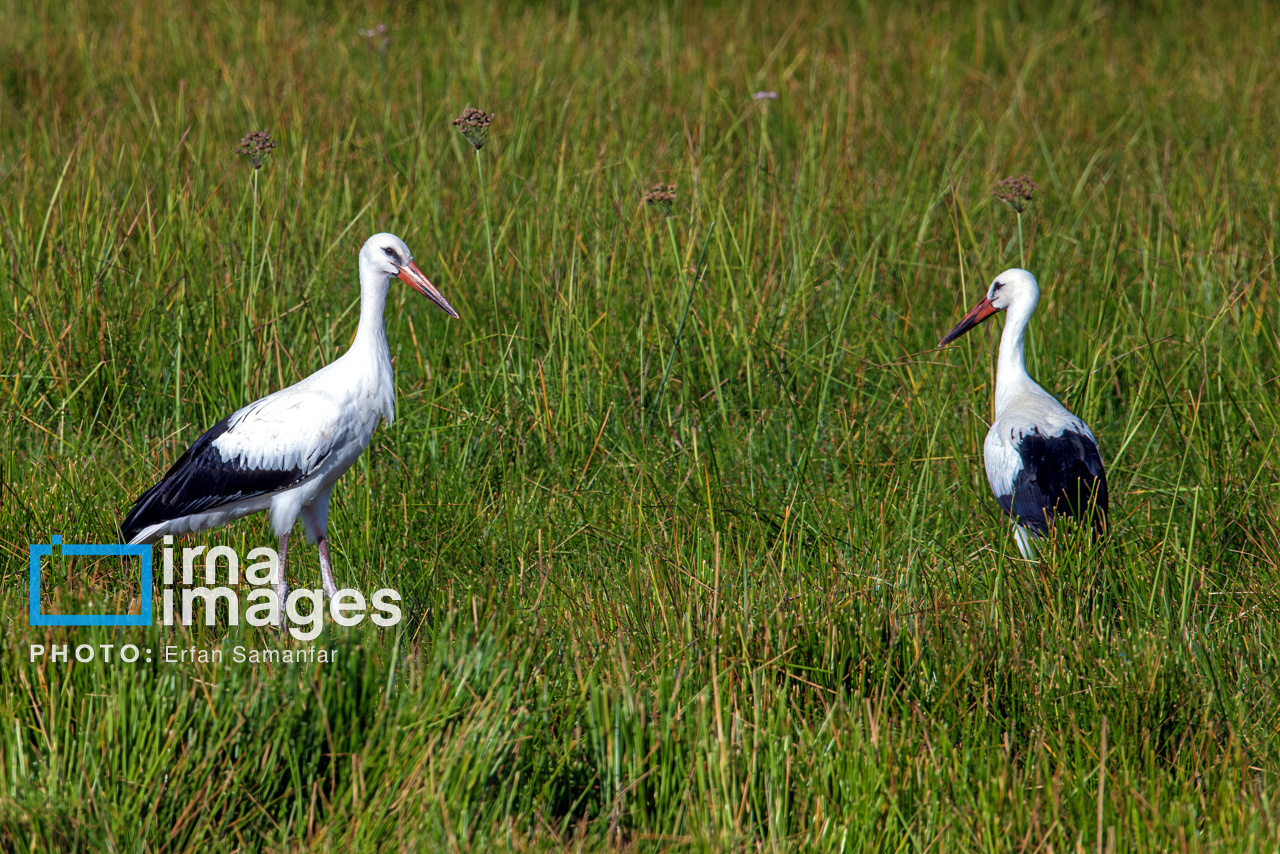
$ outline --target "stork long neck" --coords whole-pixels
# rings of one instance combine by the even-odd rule
[[[360,268],[361,296],[361,308],[357,333],[350,351],[361,350],[373,357],[389,355],[384,323],[384,312],[390,278],[383,272],[370,265],[366,265],[362,262]]]
[[[1036,305],[1032,304],[1016,304],[1009,307],[999,349],[995,393],[995,414],[997,419],[1015,399],[1025,392],[1038,387],[1026,370],[1024,354],[1025,331]]]

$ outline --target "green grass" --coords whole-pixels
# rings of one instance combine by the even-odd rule
[[[1280,569],[1280,293],[1276,271],[1280,13],[1268,5],[1028,3],[850,9],[802,4],[657,5],[642,12],[598,4],[327,8],[314,4],[24,3],[0,2],[0,394],[4,395],[0,611],[10,640],[0,659],[0,849],[19,851],[666,850],[1273,850],[1280,843],[1276,601]],[[126,508],[202,430],[233,409],[308,374],[349,345],[357,317],[355,251],[376,230],[399,233],[462,317],[453,322],[395,282],[386,323],[398,374],[398,417],[336,488],[330,530],[339,582],[403,592],[407,618],[397,630],[330,628],[322,638],[339,662],[321,667],[28,662],[28,643],[283,646],[266,629],[33,629],[27,625],[27,543],[111,540]],[[1017,219],[989,195],[995,179],[1025,172],[1042,186],[1023,223],[1025,252],[1043,290],[1027,353],[1034,376],[1093,426],[1109,469],[1115,523],[1108,543],[1060,542],[1039,565],[1021,561],[980,470],[998,321],[938,354],[933,345],[1019,251]],[[139,594],[121,566],[105,561],[50,570],[55,606]],[[498,113],[481,165],[448,121],[469,104]],[[246,549],[274,541],[258,516],[192,540]],[[262,128],[280,142],[254,188],[236,141]],[[670,221],[639,201],[656,180],[680,185]],[[319,585],[311,547],[292,551],[294,584]],[[392,26],[387,63],[356,31],[381,21]]]

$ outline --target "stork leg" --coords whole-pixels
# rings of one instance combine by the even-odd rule
[[[317,543],[321,570],[323,593],[332,600],[338,591],[329,559],[327,535],[326,537],[328,508],[330,492],[326,491],[311,504],[303,508],[301,514],[304,527],[308,539]]]
[[[286,604],[289,591],[286,573],[286,565],[288,541],[289,535],[287,533],[280,536],[279,553],[279,568],[274,587],[279,605],[279,625],[283,630],[286,620]]]
[[[1028,560],[1036,560],[1036,554],[1029,533],[1023,526],[1015,524],[1015,540],[1019,550],[1024,558]]]
[[[318,547],[321,569],[323,592],[330,600],[336,596],[338,589],[333,574],[329,559],[327,537],[321,536],[318,540]]]

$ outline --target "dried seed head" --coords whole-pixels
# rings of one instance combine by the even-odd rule
[[[253,168],[256,170],[260,168],[269,154],[276,148],[276,143],[267,131],[250,132],[244,136],[235,150],[235,154],[249,157]]]
[[[645,204],[656,208],[665,216],[670,216],[676,197],[677,184],[665,184],[660,182],[655,184],[646,191],[642,198]]]
[[[479,109],[468,106],[459,117],[452,120],[451,124],[459,129],[478,152],[488,140],[491,125],[496,114],[491,114]]]
[[[1029,176],[1024,175],[1016,177],[1009,177],[998,181],[991,195],[1009,205],[1018,213],[1022,213],[1031,202],[1034,194],[1039,188]]]
[[[775,91],[757,91],[752,96],[756,101],[769,100],[773,100],[778,98],[778,93]]]

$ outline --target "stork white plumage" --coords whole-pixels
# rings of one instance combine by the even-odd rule
[[[984,444],[984,462],[989,483],[1004,513],[1015,521],[1015,537],[1021,554],[1031,560],[1035,554],[1030,540],[1046,536],[1055,516],[1067,515],[1093,525],[1095,531],[1105,528],[1108,503],[1106,475],[1094,436],[1087,425],[1042,388],[1027,373],[1024,357],[1024,333],[1040,297],[1036,278],[1026,270],[1010,269],[996,277],[986,294],[938,344],[943,347],[1001,310],[1009,311],[1000,342],[995,390],[995,415]]]
[[[391,423],[394,417],[395,392],[391,360],[384,325],[384,310],[391,277],[396,276],[429,298],[452,318],[459,315],[415,264],[405,243],[393,234],[381,233],[368,238],[359,254],[361,306],[357,335],[347,353],[308,377],[230,414],[197,439],[158,482],[139,497],[121,524],[123,539],[131,544],[152,542],[166,535],[178,535],[216,527],[266,509],[279,542],[280,571],[275,586],[282,616],[288,591],[285,569],[289,534],[300,515],[307,540],[318,544],[324,592],[332,599],[338,589],[330,566],[326,535],[329,501],[335,483],[366,449],[379,422]]]

